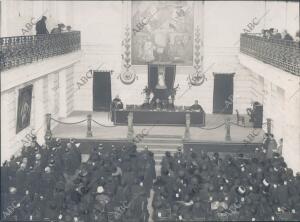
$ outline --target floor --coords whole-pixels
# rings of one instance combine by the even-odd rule
[[[67,123],[74,123],[86,119],[88,114],[92,114],[92,119],[103,125],[101,126],[92,121],[92,129],[93,137],[86,137],[87,127],[87,121],[75,124],[63,124],[59,123],[52,131],[54,136],[64,138],[69,138],[71,137],[83,139],[127,139],[127,126],[114,126],[110,119],[108,112],[98,112],[76,111],[65,118],[60,119],[59,121]],[[196,127],[190,127],[190,141],[204,141],[225,142],[225,126],[217,127],[224,123],[225,118],[230,117],[232,122],[236,123],[236,115],[211,114],[206,114],[206,126],[202,128]],[[252,143],[261,142],[263,139],[264,131],[261,129],[253,129],[250,122],[249,124],[246,116],[246,127],[243,127],[235,125],[231,125],[231,142],[241,142],[254,131],[258,135],[253,138]],[[161,126],[153,125],[151,126],[134,126],[134,130],[135,134],[148,131],[150,135],[165,135],[184,136],[185,128],[184,126]]]

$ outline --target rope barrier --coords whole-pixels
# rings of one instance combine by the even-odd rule
[[[250,126],[247,127],[247,126],[240,125],[236,123],[232,122],[229,123],[231,124],[245,128],[254,128]],[[267,122],[263,123],[262,122],[262,126],[267,124]]]
[[[221,124],[221,125],[211,128],[205,128],[199,127],[200,129],[207,130],[213,130],[219,128],[224,125],[226,124],[224,123]]]
[[[66,125],[70,124],[69,125],[81,123],[87,121],[87,119],[81,121],[70,123],[63,122],[58,120],[56,120],[52,118],[50,119],[61,124],[68,124]]]
[[[245,128],[250,128],[252,127],[247,127],[243,125],[239,125],[239,124],[232,122],[228,122],[233,125],[234,125]]]
[[[92,119],[92,121],[101,126],[106,127],[116,127],[116,125],[110,125],[112,126],[104,125]]]

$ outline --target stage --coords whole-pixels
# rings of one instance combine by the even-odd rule
[[[206,123],[205,127],[190,127],[190,138],[184,138],[185,130],[185,126],[178,126],[144,125],[133,126],[134,131],[134,135],[147,132],[147,137],[154,138],[154,137],[162,139],[165,138],[176,138],[178,143],[183,144],[184,148],[188,150],[191,148],[200,150],[201,149],[213,152],[225,152],[248,153],[254,151],[255,147],[260,146],[263,140],[264,131],[261,129],[253,129],[248,122],[247,116],[245,116],[246,122],[246,127],[242,127],[237,125],[231,125],[231,140],[229,141],[225,140],[225,126],[223,124],[225,119],[229,117],[231,118],[231,122],[236,123],[236,115],[214,114],[206,114]],[[75,111],[66,118],[60,119],[60,121],[68,123],[77,122],[86,119],[88,114],[92,114],[92,119],[106,126],[101,126],[92,121],[92,137],[87,137],[87,123],[85,122],[71,125],[67,124],[57,124],[52,131],[53,137],[66,138],[75,138],[83,142],[93,141],[102,142],[122,142],[127,143],[128,141],[127,137],[128,127],[123,125],[114,125],[110,119],[109,113],[105,112],[97,112]],[[254,130],[256,135],[258,136],[252,137],[252,140],[246,143],[245,141]]]

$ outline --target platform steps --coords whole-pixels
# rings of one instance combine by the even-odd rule
[[[143,138],[140,142],[136,144],[137,146],[137,150],[140,151],[144,150],[146,145],[148,148],[154,154],[156,174],[160,176],[160,170],[161,166],[160,166],[162,159],[167,151],[168,151],[172,154],[174,154],[177,150],[178,146],[182,146],[183,144],[182,138],[181,136],[169,135],[157,135],[151,134],[153,135],[148,135]]]

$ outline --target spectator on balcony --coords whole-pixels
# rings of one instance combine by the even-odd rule
[[[285,40],[293,41],[293,40],[292,36],[288,33],[287,34],[287,30],[284,30],[282,34],[282,39]]]
[[[58,27],[54,28],[51,30],[51,34],[55,34],[62,33],[64,28],[65,28],[65,25],[62,23],[58,24]]]
[[[71,29],[73,28],[70,26],[66,26],[66,31],[68,32],[73,31]]]
[[[36,24],[36,33],[37,35],[44,34],[49,34],[49,32],[46,26],[46,22],[47,18],[46,16],[42,16],[42,17]]]
[[[264,38],[268,37],[266,35],[267,30],[263,29],[262,28],[261,34],[262,32],[262,37]]]
[[[273,31],[271,37],[273,39],[281,39],[282,38],[280,32],[279,34],[278,29],[273,29]]]
[[[296,33],[296,36],[295,41],[299,42],[300,40],[300,36],[299,29]]]

